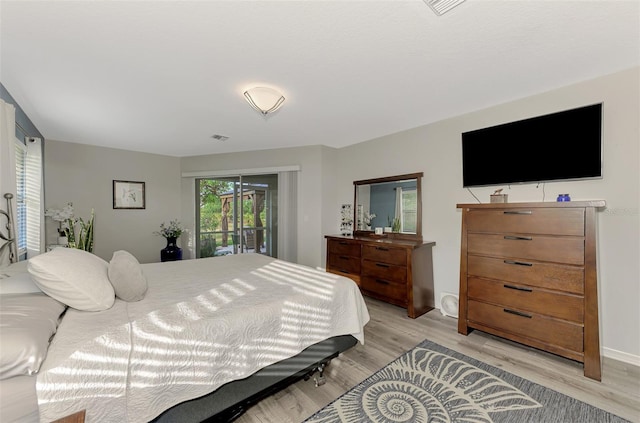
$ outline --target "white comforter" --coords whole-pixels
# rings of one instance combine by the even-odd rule
[[[270,364],[295,355],[308,346],[332,336],[351,334],[363,343],[363,327],[369,320],[367,308],[356,285],[349,279],[261,255],[245,254],[205,259],[142,265],[150,287],[143,301],[130,303],[117,300],[111,309],[101,312],[86,312],[69,309],[60,326],[37,378],[37,389],[41,420],[46,422],[83,409],[87,410],[87,422],[146,422],[175,404],[201,396],[232,380],[243,378]]]

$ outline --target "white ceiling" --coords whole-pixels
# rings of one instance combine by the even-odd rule
[[[184,156],[308,145],[345,146],[635,66],[640,65],[640,1],[468,0],[439,18],[422,0],[304,1],[0,1],[0,80],[46,138],[177,156]],[[242,92],[254,84],[278,88],[287,98],[281,109],[265,119],[245,102]],[[213,133],[231,137],[224,142],[211,139]]]

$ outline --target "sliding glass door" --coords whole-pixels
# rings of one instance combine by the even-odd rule
[[[276,257],[277,247],[277,184],[278,178],[276,174],[254,175],[196,179],[196,196],[198,200],[196,223],[197,257],[201,258],[244,253],[258,253]]]

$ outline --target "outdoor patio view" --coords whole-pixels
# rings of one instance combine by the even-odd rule
[[[198,213],[198,257],[202,258],[253,252],[275,256],[273,229],[276,221],[277,187],[277,175],[264,175],[260,177],[254,176],[243,177],[241,182],[239,177],[197,180],[196,188],[198,192],[200,201]]]

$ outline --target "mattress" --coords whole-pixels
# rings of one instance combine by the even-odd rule
[[[82,409],[87,409],[86,422],[148,422],[173,405],[207,394],[231,381],[245,378],[260,369],[295,355],[307,347],[328,338],[341,335],[351,335],[363,343],[363,328],[369,318],[366,306],[357,286],[350,279],[261,255],[246,254],[203,259],[142,265],[149,287],[143,301],[129,303],[118,300],[111,309],[99,312],[86,312],[69,309],[50,345],[48,355],[36,379],[41,421],[51,421]]]

